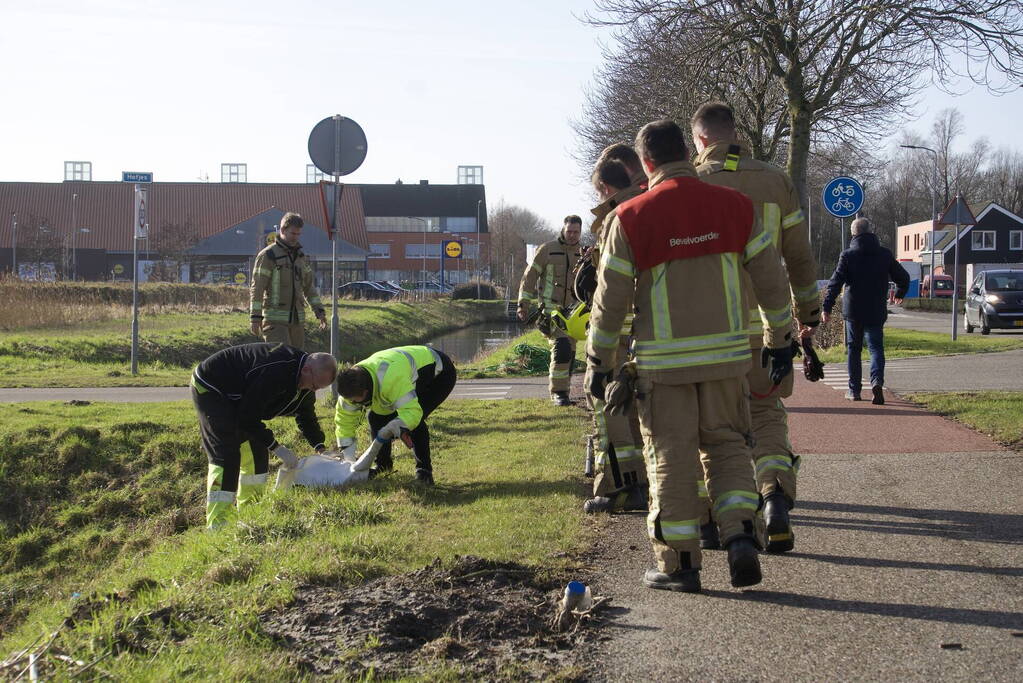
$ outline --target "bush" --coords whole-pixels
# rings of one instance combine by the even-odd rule
[[[950,313],[952,310],[952,302],[951,298],[906,298],[903,303],[904,310],[914,310],[930,312],[937,312]]]
[[[473,281],[455,286],[451,294],[452,299],[465,299],[494,300],[498,298],[498,294],[494,284],[487,282],[482,282]]]

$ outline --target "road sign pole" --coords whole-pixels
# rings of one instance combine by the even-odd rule
[[[844,218],[840,218],[840,233],[841,251],[845,251],[845,237],[846,235],[844,225]]]
[[[954,261],[952,307],[952,324],[951,337],[953,341],[957,340],[958,329],[957,322],[958,274],[960,239],[960,231],[959,212],[957,206],[957,220],[955,228],[954,250],[955,248]],[[931,288],[934,289],[934,280],[932,276]],[[959,195],[957,191],[956,199],[957,205],[959,201]]]
[[[339,323],[337,290],[338,286],[337,277],[338,207],[340,199],[340,176],[338,172],[341,167],[341,151],[342,147],[341,124],[342,118],[339,114],[333,117],[334,123],[334,169],[335,167],[333,194],[334,197],[330,229],[331,233],[331,294],[332,308],[330,338],[330,353],[337,361],[339,349]],[[336,383],[331,383],[331,399],[334,404],[338,399]]]
[[[132,230],[133,254],[133,285],[132,308],[131,341],[131,374],[134,376],[138,374],[138,335],[139,331],[138,306],[138,218],[136,215]],[[139,185],[135,185],[136,207],[138,202]]]

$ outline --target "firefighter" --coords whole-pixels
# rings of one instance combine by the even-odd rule
[[[294,468],[299,460],[292,451],[278,442],[273,433],[263,422],[278,416],[293,415],[303,435],[317,453],[324,451],[324,434],[315,415],[315,391],[330,386],[336,375],[337,367],[333,357],[326,353],[307,354],[297,348],[281,344],[254,343],[229,347],[211,355],[196,367],[191,378],[191,394],[199,419],[201,441],[209,461],[207,481],[207,527],[214,530],[227,522],[236,501],[239,508],[255,500],[265,488],[271,450],[286,467]]]
[[[820,321],[820,306],[817,283],[817,265],[810,247],[808,229],[795,187],[785,172],[771,164],[751,158],[749,150],[738,141],[733,113],[725,103],[710,102],[700,107],[692,118],[691,132],[698,154],[695,164],[701,179],[712,184],[736,189],[750,198],[786,269],[802,337],[810,337]],[[751,342],[754,362],[748,375],[751,394],[751,415],[755,440],[753,455],[758,488],[765,500],[764,511],[768,537],[766,549],[771,552],[786,552],[795,546],[788,512],[796,501],[796,481],[799,459],[793,452],[788,436],[786,411],[782,399],[791,395],[793,387],[791,374],[780,386],[773,386],[766,370],[757,360],[763,343],[763,322],[784,318],[790,308],[789,304],[774,310],[763,305],[753,296],[750,300]],[[704,528],[705,547],[715,547],[717,528],[711,523]]]
[[[298,348],[304,347],[304,329],[305,311],[304,302],[308,302],[319,322],[320,330],[326,329],[326,314],[314,281],[313,269],[299,242],[304,223],[299,214],[290,212],[283,216],[273,242],[259,252],[254,262],[250,287],[250,325],[252,333],[267,342],[279,342]]]
[[[650,491],[648,530],[657,565],[645,572],[643,583],[650,588],[690,592],[700,591],[700,499],[697,487],[704,477],[699,452],[706,452],[710,465],[707,484],[727,554],[732,586],[751,586],[761,581],[756,520],[760,499],[752,473],[746,374],[750,360],[745,271],[760,303],[768,309],[784,308],[788,300],[787,282],[769,235],[763,231],[750,200],[739,192],[701,182],[689,161],[683,133],[675,121],[663,120],[646,124],[637,135],[636,150],[650,179],[648,191],[618,206],[603,245],[587,345],[587,391],[596,399],[603,399],[614,368],[621,328],[629,311],[635,306],[633,329],[637,376],[635,385]],[[773,381],[780,383],[792,370],[791,320],[787,315],[771,321],[765,329],[766,346],[763,362],[770,364]]]
[[[335,418],[337,444],[346,460],[353,460],[356,452],[356,430],[364,411],[369,410],[368,420],[372,438],[383,441],[375,455],[376,465],[373,475],[393,468],[391,441],[399,437],[412,448],[416,465],[416,480],[428,485],[434,485],[431,456],[429,429],[425,419],[450,395],[456,381],[456,369],[449,356],[428,346],[403,346],[379,351],[340,373],[337,382],[338,393],[343,398],[337,402]]]
[[[562,230],[558,238],[542,245],[537,249],[532,262],[526,269],[521,280],[517,316],[520,321],[525,321],[529,316],[531,305],[536,304],[542,306],[541,317],[538,326],[547,338],[551,349],[551,357],[549,369],[549,388],[552,402],[560,407],[572,405],[569,399],[570,377],[575,356],[576,340],[569,336],[566,331],[551,321],[559,319],[563,320],[571,311],[576,302],[568,280],[579,258],[579,243],[583,223],[579,216],[571,215],[565,217]]]
[[[584,511],[588,513],[647,509],[647,483],[638,415],[634,404],[622,414],[606,409],[605,402],[593,401],[593,411],[596,464],[592,498],[584,502]],[[630,173],[626,158],[635,166],[641,168],[638,157],[630,146],[619,144],[606,148],[596,163],[591,178],[595,190],[603,202],[592,210],[595,218],[591,228],[597,242],[589,256],[599,265],[599,255],[616,206],[642,193],[645,188],[645,173],[641,183],[634,182],[635,175]],[[633,315],[629,312],[622,327],[614,364],[619,373],[628,360]],[[576,297],[588,304],[592,304],[592,288],[582,286],[577,278]]]

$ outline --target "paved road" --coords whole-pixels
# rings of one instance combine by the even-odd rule
[[[642,514],[607,519],[593,563],[601,568],[592,584],[596,594],[611,596],[616,613],[611,641],[597,645],[598,680],[767,680],[771,681],[876,680],[1023,680],[1023,503],[1023,455],[1008,452],[981,436],[891,397],[888,405],[850,404],[826,386],[800,381],[791,403],[792,444],[802,456],[799,507],[793,512],[798,543],[794,553],[763,557],[765,581],[754,590],[740,591],[728,586],[725,554],[713,551],[705,556],[702,595],[676,594],[642,588],[639,577],[651,561]]]
[[[126,387],[118,388],[0,388],[0,403],[35,401],[63,401],[78,400],[94,402],[122,402],[137,403],[188,400],[190,395],[188,387]],[[546,377],[531,377],[494,380],[459,380],[450,398],[484,399],[544,398],[548,396]]]
[[[885,376],[886,386],[897,393],[995,390],[1018,391],[1023,390],[1023,349],[1006,352],[941,356],[930,356],[891,360],[886,361]],[[846,365],[842,363],[826,364],[824,383],[843,393],[848,389],[848,376]],[[862,368],[864,386],[869,385],[869,361],[865,353]]]
[[[908,311],[900,307],[893,306],[889,309],[890,313],[885,326],[890,327],[940,333],[951,335],[952,326],[951,313],[935,313],[915,311]],[[1023,335],[1023,329],[1015,330],[997,330],[992,330],[992,334],[1001,335]],[[957,318],[958,334],[964,335],[961,307]]]

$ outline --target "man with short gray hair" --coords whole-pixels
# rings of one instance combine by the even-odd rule
[[[851,236],[850,247],[843,251],[829,283],[823,305],[823,321],[827,323],[837,298],[844,285],[843,310],[845,325],[849,382],[846,398],[853,401],[861,401],[862,378],[861,355],[865,337],[871,360],[870,373],[872,404],[884,405],[884,369],[883,326],[887,316],[887,303],[889,280],[896,282],[895,302],[900,304],[908,289],[910,279],[907,272],[898,262],[887,248],[882,247],[867,218],[857,218],[850,226]]]

